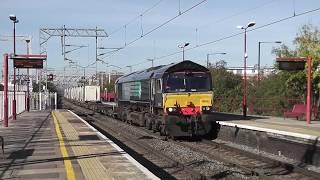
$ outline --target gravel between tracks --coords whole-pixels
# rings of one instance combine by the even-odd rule
[[[109,127],[112,128],[117,129],[118,132],[122,134],[124,133],[129,134],[135,139],[143,142],[148,144],[154,148],[155,150],[160,151],[175,160],[199,172],[210,179],[259,179],[256,177],[246,175],[239,169],[232,167],[227,166],[220,162],[215,161],[205,156],[200,153],[193,151],[188,148],[169,141],[164,140],[155,134],[152,134],[151,131],[148,132],[144,129],[126,124],[113,119],[104,117]],[[96,118],[102,118],[100,114]],[[176,175],[172,174],[174,176]]]
[[[150,145],[153,149],[162,153],[185,166],[190,168],[200,173],[205,176],[209,179],[259,179],[259,176],[252,176],[246,173],[240,169],[232,166],[226,163],[220,162],[208,157],[206,155],[174,142],[175,141],[167,141],[163,138],[156,134],[152,133],[152,132],[140,127],[134,126],[128,124],[101,114],[95,113],[93,116],[104,124],[109,128],[115,131],[119,135],[123,134],[129,136],[139,142]],[[168,168],[162,164],[158,164],[150,160],[155,164],[173,176],[179,179],[189,179],[187,178],[176,174],[179,174],[179,172],[172,171],[169,166]]]
[[[208,179],[258,179],[257,177],[248,175],[243,173],[239,168],[230,167],[220,162],[211,159],[200,153],[194,151],[186,147],[177,144],[171,141],[167,141],[163,138],[158,135],[140,127],[130,125],[115,119],[96,113],[93,116],[93,117],[100,120],[103,124],[112,129],[116,131],[118,135],[130,135],[132,139],[134,139],[139,142],[148,144],[156,150],[168,156],[174,160],[181,163],[185,166],[189,167],[195,171],[199,172],[203,175]],[[152,162],[169,173],[173,176],[179,179],[189,179],[186,177],[181,177],[178,172],[172,171],[170,167],[166,167],[156,162]],[[140,149],[137,149],[138,154]],[[130,142],[128,145],[130,146]]]
[[[257,149],[252,148],[247,146],[238,144],[231,142],[224,141],[219,139],[213,140],[218,143],[222,143],[227,145],[231,147],[232,147],[256,154],[266,157],[270,158],[271,159],[279,160],[283,162],[286,162],[290,164],[298,164],[300,163],[296,161],[283,156],[284,155],[276,155],[269,153],[263,152],[265,151],[260,151]],[[305,168],[311,171],[313,171],[319,173],[320,173],[320,167],[318,167],[310,165],[305,165],[304,169]]]

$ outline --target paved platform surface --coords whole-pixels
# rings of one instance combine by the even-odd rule
[[[4,137],[5,145],[5,153],[3,159],[0,160],[0,179],[65,179],[66,176],[63,159],[60,152],[58,139],[57,139],[53,123],[50,112],[30,112],[18,115],[16,121],[9,120],[9,127],[7,128],[0,127],[0,136]]]
[[[239,124],[252,126],[256,127],[265,128],[288,132],[305,134],[313,136],[320,136],[320,121],[312,121],[311,124],[308,124],[304,121],[300,121],[293,119],[286,119],[274,117],[266,117],[268,118],[240,121],[227,121],[230,123],[235,123]]]
[[[256,130],[277,133],[286,132],[285,135],[289,135],[297,136],[301,135],[301,138],[307,138],[314,139],[320,136],[320,121],[313,121],[309,124],[306,123],[306,121],[302,121],[290,118],[285,119],[281,117],[261,116],[250,116],[244,121],[241,115],[235,115],[227,114],[223,117],[223,113],[217,113],[216,120],[222,125],[232,126],[239,125],[236,127]]]
[[[9,128],[0,127],[0,136],[3,136],[5,141],[5,152],[2,158],[0,153],[0,179],[97,179],[158,179],[153,174],[143,167],[108,139],[96,131],[73,113],[66,110],[61,110],[52,112],[47,111],[35,112],[25,112],[18,116],[16,121],[9,121]]]

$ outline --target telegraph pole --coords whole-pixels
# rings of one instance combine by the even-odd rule
[[[98,60],[97,55],[97,38],[100,37],[108,37],[108,35],[105,31],[104,29],[92,28],[82,29],[84,28],[67,28],[64,26],[61,28],[41,28],[39,33],[40,37],[39,36],[40,42],[40,54],[46,54],[46,47],[47,43],[51,37],[62,37],[63,52],[64,64],[66,65],[65,60],[66,62],[66,55],[65,57],[66,52],[65,41],[66,36],[73,37],[87,37],[92,38],[94,37],[96,41],[96,61]],[[66,72],[65,68],[67,67],[64,67],[64,77]],[[96,69],[97,69],[97,65],[96,64]],[[96,76],[97,74],[97,70],[96,71]]]

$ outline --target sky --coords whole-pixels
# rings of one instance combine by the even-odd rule
[[[154,65],[168,64],[182,60],[182,53],[179,44],[190,43],[185,49],[185,59],[205,65],[208,53],[227,53],[223,55],[210,55],[209,60],[213,63],[219,60],[225,60],[228,66],[237,67],[243,66],[244,46],[244,35],[240,34],[227,38],[225,38],[244,31],[237,29],[237,25],[245,25],[251,21],[257,22],[255,26],[251,28],[253,31],[248,32],[247,41],[248,65],[253,66],[257,64],[258,54],[258,41],[280,41],[290,47],[294,48],[293,41],[301,26],[305,24],[312,24],[319,27],[320,21],[320,10],[298,16],[264,27],[260,27],[276,21],[315,9],[320,8],[320,0],[243,0],[239,1],[233,0],[134,0],[92,0],[88,1],[80,0],[1,0],[0,8],[0,54],[12,53],[13,46],[12,41],[1,41],[6,36],[12,36],[13,27],[12,22],[8,19],[9,14],[15,14],[19,20],[16,31],[16,35],[32,36],[32,54],[39,54],[39,28],[60,28],[64,25],[68,28],[103,28],[110,36],[106,38],[98,38],[98,46],[109,48],[124,48],[117,52],[106,56],[103,60],[108,63],[122,68],[109,67],[105,64],[98,63],[98,71],[106,71],[117,70],[128,74],[129,70],[126,66],[134,65],[132,70],[139,70],[152,66],[146,59],[154,59]],[[95,38],[76,38],[66,37],[66,44],[82,45],[87,46],[67,54],[67,58],[72,59],[81,65],[85,66],[95,61]],[[79,73],[80,70],[69,67],[63,60],[60,37],[51,37],[47,45],[48,65],[49,69],[55,69],[57,74],[66,66],[70,73]],[[278,47],[279,44],[261,44],[261,66],[273,66],[276,57],[271,53],[272,48]],[[26,44],[22,41],[17,41],[17,54],[26,54]],[[128,46],[124,46],[142,36],[144,36]],[[98,54],[107,52],[104,50],[99,50]],[[173,18],[175,18],[166,24],[163,23]],[[94,67],[87,70],[95,71]],[[155,28],[163,24],[159,29]]]

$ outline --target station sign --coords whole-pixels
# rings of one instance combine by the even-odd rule
[[[19,68],[27,68],[42,69],[43,67],[43,60],[16,60],[18,59],[14,60],[14,67]]]
[[[300,71],[305,69],[306,60],[308,60],[305,58],[277,58],[276,60],[279,66],[280,71],[281,70],[292,71]]]
[[[16,55],[11,57],[12,60],[13,58],[14,63],[14,67],[17,68],[25,68],[38,69],[42,69],[43,67],[43,61],[46,60],[47,56],[45,55]]]

